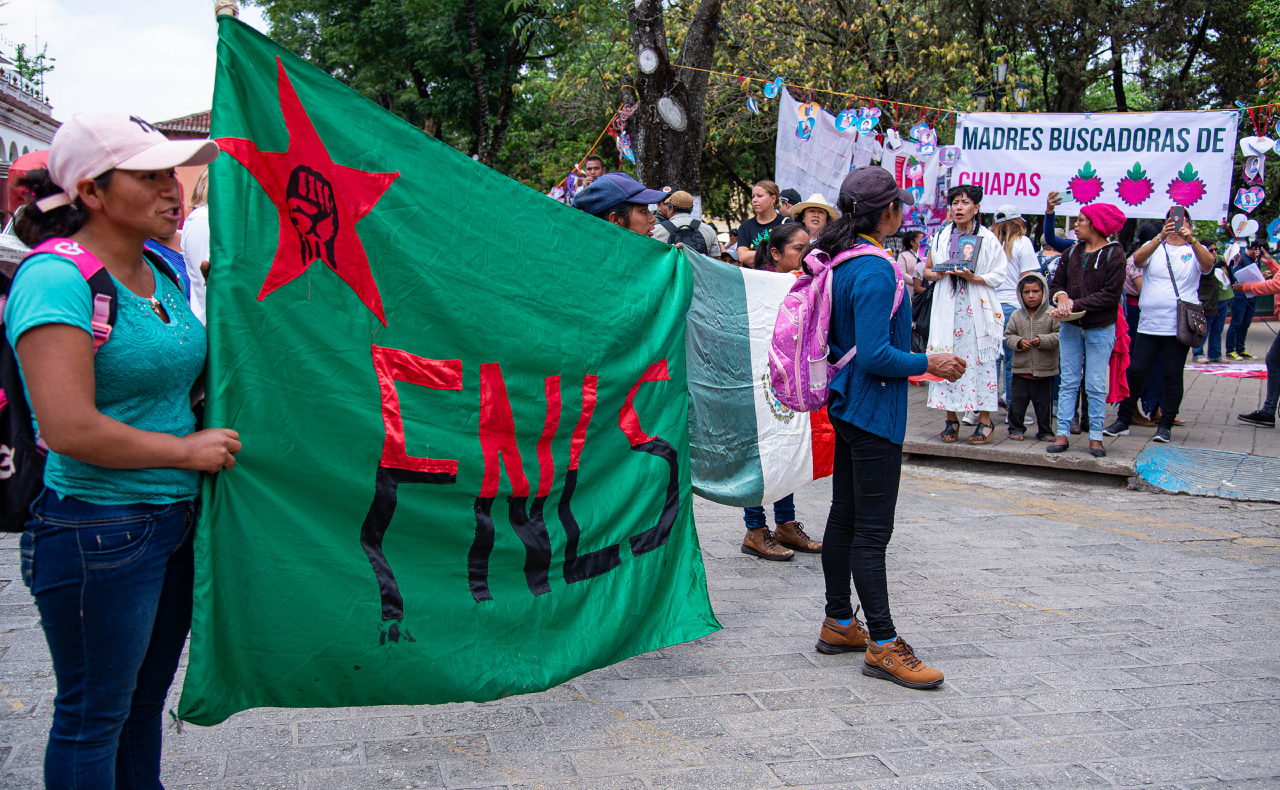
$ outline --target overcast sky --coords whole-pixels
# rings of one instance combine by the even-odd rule
[[[64,122],[77,112],[94,111],[126,112],[156,122],[210,109],[213,91],[217,33],[212,0],[9,0],[0,10],[0,35],[14,43],[48,42],[48,54],[56,59],[55,68],[45,79],[54,118]],[[240,19],[265,32],[267,26],[259,9],[242,7]],[[2,47],[10,52],[10,42]]]

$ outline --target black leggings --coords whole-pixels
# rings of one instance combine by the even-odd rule
[[[1140,394],[1157,361],[1163,356],[1163,371],[1164,393],[1161,403],[1161,416],[1159,427],[1171,429],[1178,414],[1184,391],[1184,367],[1189,348],[1178,341],[1176,336],[1152,335],[1137,333],[1130,350],[1131,359],[1127,374],[1127,381],[1130,395],[1118,406],[1118,419],[1127,425],[1132,423]]]
[[[902,446],[832,417],[836,431],[832,504],[823,540],[822,562],[826,588],[826,615],[836,619],[853,618],[850,585],[851,576],[873,640],[882,641],[898,636],[890,613],[885,555],[892,534],[902,465]]]

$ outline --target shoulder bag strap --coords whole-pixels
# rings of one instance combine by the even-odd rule
[[[1180,303],[1181,299],[1176,278],[1171,265],[1171,257],[1168,253],[1166,244],[1162,243],[1161,248],[1164,253],[1166,260],[1166,265],[1175,293],[1176,298]]]

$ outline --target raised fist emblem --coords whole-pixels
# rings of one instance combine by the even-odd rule
[[[302,251],[303,263],[307,264],[318,258],[336,272],[335,243],[338,230],[338,219],[332,184],[318,172],[304,165],[299,165],[291,173],[286,189],[286,196],[290,220],[299,235]]]

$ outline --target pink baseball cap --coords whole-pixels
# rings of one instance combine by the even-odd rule
[[[196,166],[208,164],[218,156],[219,148],[213,140],[169,140],[153,126],[140,118],[117,113],[85,113],[76,115],[55,133],[51,146],[48,169],[52,182],[64,191],[49,195],[35,202],[42,212],[73,203],[77,195],[76,185],[82,180],[97,177],[113,169],[144,171],[163,170],[185,165]]]

